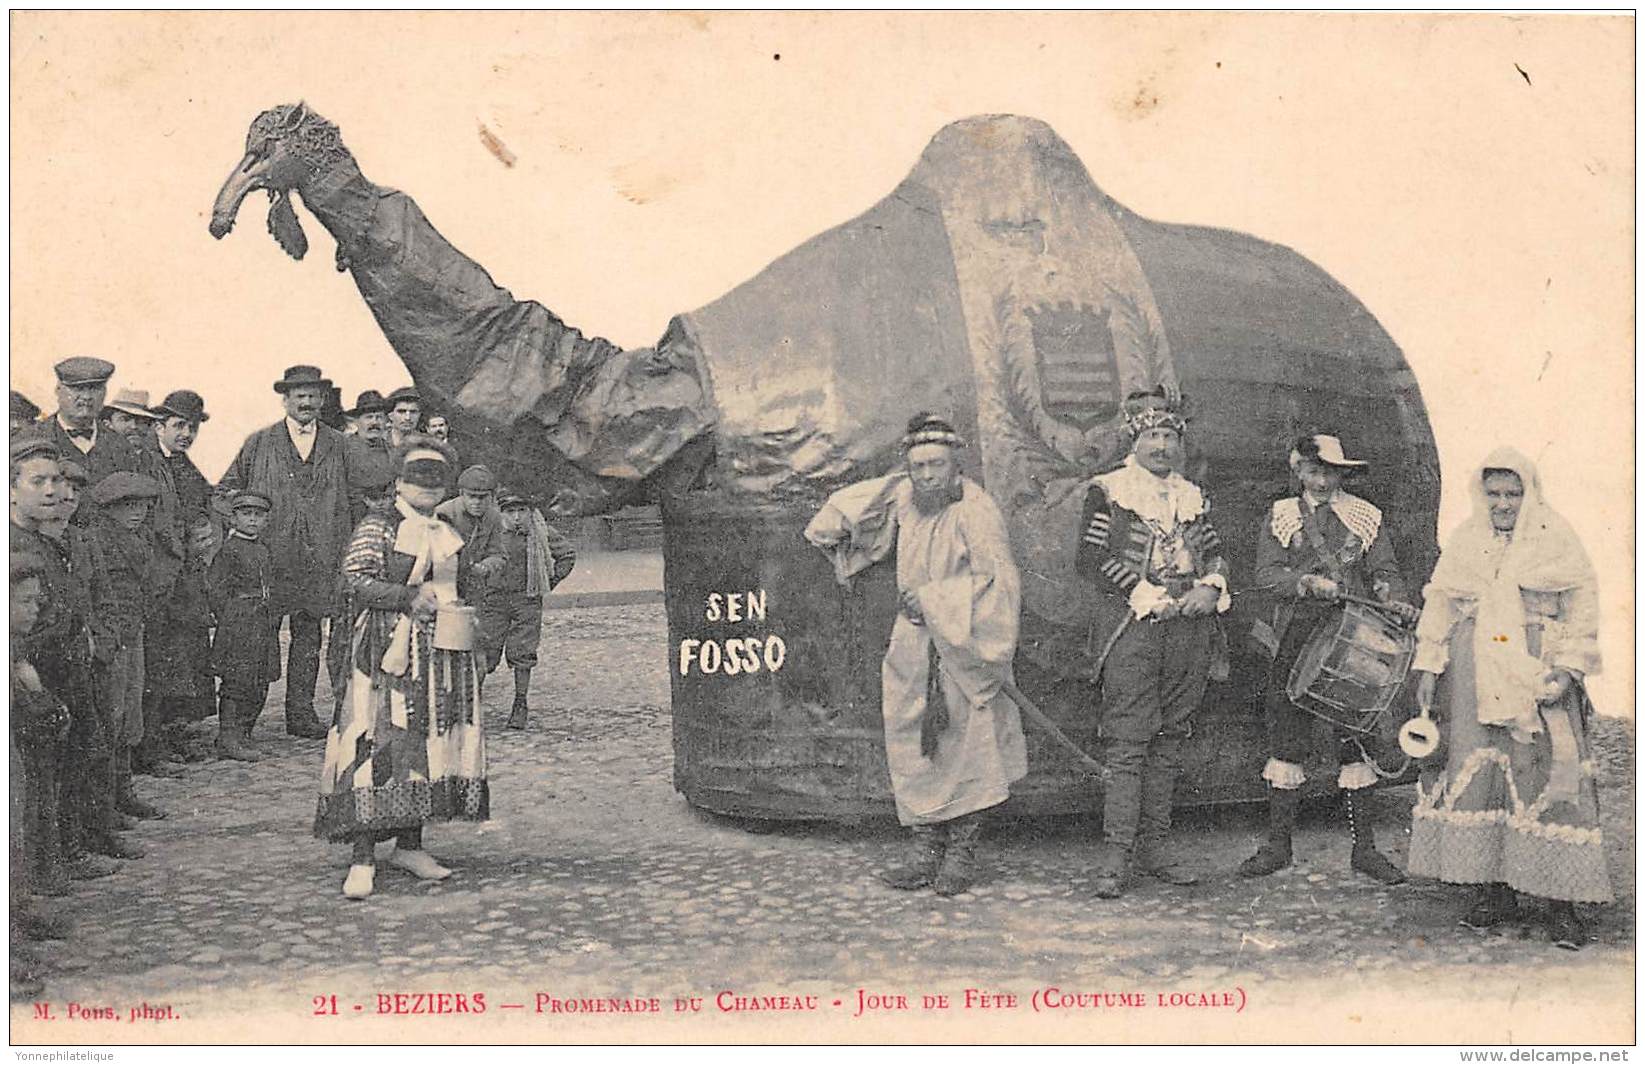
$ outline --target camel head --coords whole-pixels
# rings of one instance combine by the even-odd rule
[[[255,189],[267,190],[271,203],[268,222],[269,231],[284,250],[295,259],[302,259],[309,244],[289,199],[293,189],[301,191],[306,181],[320,170],[348,156],[336,126],[309,109],[305,103],[279,106],[259,114],[248,129],[245,155],[226,179],[216,198],[209,227],[211,234],[219,240],[230,232],[243,199]]]

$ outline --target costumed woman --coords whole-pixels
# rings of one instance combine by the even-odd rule
[[[1533,463],[1506,447],[1490,454],[1471,483],[1476,512],[1449,538],[1428,587],[1417,635],[1418,704],[1439,718],[1447,749],[1444,770],[1426,772],[1418,787],[1408,864],[1410,874],[1477,886],[1474,904],[1462,923],[1481,930],[1516,918],[1519,894],[1546,899],[1544,914],[1550,941],[1563,948],[1577,950],[1588,940],[1573,903],[1608,903],[1613,897],[1605,863],[1587,725],[1592,710],[1583,679],[1599,670],[1596,580],[1587,555],[1571,527],[1546,504]]]
[[[459,554],[463,537],[435,512],[456,476],[450,447],[432,438],[409,434],[395,451],[396,497],[393,509],[369,513],[357,526],[343,560],[342,571],[359,614],[354,626],[349,696],[329,731],[314,832],[319,838],[353,844],[352,862],[342,892],[352,900],[370,896],[374,885],[376,843],[395,840],[389,863],[423,879],[443,879],[451,873],[422,849],[422,827],[430,821],[488,819],[489,806],[478,676],[474,652],[434,647],[435,619],[440,606],[454,604],[470,580]]]

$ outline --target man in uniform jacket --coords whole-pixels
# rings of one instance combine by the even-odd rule
[[[86,469],[91,487],[116,470],[138,472],[139,457],[124,437],[99,424],[98,419],[105,405],[108,381],[115,369],[114,364],[98,358],[79,356],[60,361],[54,368],[58,383],[56,389],[58,409],[48,416],[45,423],[46,438],[62,456],[73,459]],[[83,511],[75,520],[82,523],[86,517]]]
[[[272,501],[265,539],[272,554],[273,616],[290,618],[290,641],[286,666],[285,724],[288,734],[315,739],[325,738],[326,729],[315,714],[313,703],[320,662],[322,620],[336,616],[340,606],[337,579],[344,549],[351,532],[347,464],[343,435],[318,420],[331,383],[316,366],[291,366],[273,387],[282,396],[286,417],[250,435],[218,485],[224,492],[251,490]]]
[[[1094,478],[1084,504],[1075,570],[1105,593],[1093,636],[1098,643],[1102,706],[1098,733],[1105,742],[1104,842],[1094,880],[1094,892],[1103,899],[1120,896],[1128,868],[1180,885],[1195,879],[1165,852],[1174,791],[1193,714],[1203,697],[1223,638],[1215,616],[1229,608],[1226,567],[1204,493],[1180,474],[1185,418],[1170,406],[1152,406],[1126,415],[1134,440],[1132,453],[1120,468]]]

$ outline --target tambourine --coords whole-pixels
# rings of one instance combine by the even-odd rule
[[[1398,740],[1401,750],[1412,759],[1423,759],[1432,756],[1439,748],[1441,737],[1439,725],[1425,709],[1416,717],[1410,719],[1399,729]]]

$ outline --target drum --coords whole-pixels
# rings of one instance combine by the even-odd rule
[[[1294,663],[1286,690],[1294,705],[1356,735],[1369,736],[1386,730],[1385,720],[1406,679],[1415,650],[1415,634],[1391,614],[1366,602],[1345,602],[1339,616],[1321,624]]]

